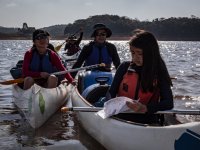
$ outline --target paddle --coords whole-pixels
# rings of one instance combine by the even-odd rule
[[[73,69],[63,71],[52,73],[52,75],[60,75],[65,74],[71,72],[76,72],[81,70],[90,69],[101,67],[103,67],[106,65],[103,63],[99,64],[98,64],[84,67]],[[22,83],[24,80],[24,78],[19,78],[17,79],[9,80],[5,81],[1,81],[0,84],[4,85],[8,85],[18,83]],[[40,79],[38,78],[33,78],[36,79]]]
[[[162,111],[158,111],[154,114],[174,114],[189,115],[200,115],[200,110],[189,110],[177,109],[174,109],[170,110]],[[102,108],[104,107],[62,107],[61,110],[63,112],[73,111],[88,112],[97,112],[104,109]],[[120,112],[123,113],[132,113],[137,114],[140,112],[127,111],[125,112]]]
[[[61,44],[55,47],[55,51],[58,52],[61,48],[66,42],[67,41],[64,42]]]
[[[64,42],[61,44],[55,47],[55,51],[58,52],[61,48],[66,42],[67,41]],[[81,29],[82,28],[78,29],[73,35],[70,36],[73,36],[77,34]]]

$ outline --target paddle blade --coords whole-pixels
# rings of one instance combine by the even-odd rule
[[[63,42],[63,43],[55,47],[55,51],[58,52],[61,48],[65,42]]]
[[[61,49],[62,45],[57,45],[59,46],[55,47],[55,51],[57,52]]]
[[[17,79],[9,80],[5,81],[1,81],[0,84],[5,85],[9,85],[17,83],[22,83],[24,80],[24,78],[19,78]]]
[[[62,107],[61,110],[61,112],[65,113],[69,111],[73,111],[73,109],[69,107]]]

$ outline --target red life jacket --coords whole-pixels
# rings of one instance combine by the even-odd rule
[[[143,91],[141,86],[139,82],[139,75],[135,72],[128,72],[123,76],[123,80],[121,82],[118,92],[118,96],[123,96],[136,100],[140,100],[138,101],[145,105],[147,104],[151,101],[159,101],[159,91],[157,87],[153,92],[145,92]]]

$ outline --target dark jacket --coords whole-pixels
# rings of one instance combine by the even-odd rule
[[[145,115],[134,115],[134,119],[132,119],[142,123],[157,122],[157,118],[158,119],[156,115],[150,115],[153,113],[157,111],[168,110],[173,108],[173,96],[172,92],[171,87],[162,77],[162,74],[158,79],[158,84],[160,91],[160,102],[156,102],[156,103],[153,101],[148,103],[147,106],[147,114]],[[114,98],[116,97],[119,89],[119,87],[124,75],[127,71],[129,66],[130,66],[130,62],[123,62],[118,68],[110,88],[109,89],[107,95],[107,99]],[[128,116],[129,115],[120,115],[126,118],[127,116],[129,117],[133,117],[133,115]],[[137,71],[141,71],[141,69],[135,68],[133,68]]]
[[[93,45],[96,43],[93,41],[84,46],[76,62],[73,66],[72,68],[77,68],[81,67],[84,62],[91,53],[93,49]],[[116,69],[117,69],[120,64],[120,60],[119,56],[117,52],[117,50],[114,44],[107,42],[105,42],[106,48],[107,46],[108,52],[109,54],[112,59],[112,61]],[[77,73],[77,72],[71,74],[73,75],[71,76],[75,77]]]

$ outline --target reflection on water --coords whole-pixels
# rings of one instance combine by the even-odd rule
[[[36,130],[32,129],[19,114],[12,101],[12,97],[11,86],[0,85],[0,150],[19,149],[30,146],[53,145],[61,141],[65,140],[65,143],[68,144],[67,148],[69,148],[73,145],[79,145],[76,149],[96,149],[103,150],[104,148],[100,144],[87,134],[85,130],[81,126],[75,113],[61,114],[59,111],[48,120],[44,126]],[[164,59],[169,70],[171,77],[175,77],[178,79],[173,79],[173,90],[176,108],[193,109],[200,108],[200,91],[199,87],[200,75],[200,42],[186,42],[160,41],[159,43],[162,56]],[[8,40],[4,41],[0,41],[0,81],[5,80],[12,79],[8,69],[14,67],[18,60],[23,59],[24,52],[31,47],[32,43],[33,42],[24,40],[18,41],[11,41]],[[127,60],[131,60],[127,41],[111,41],[117,46],[121,61]],[[178,116],[184,120],[200,120],[199,116],[191,116]],[[52,44],[56,45],[64,41],[52,41]],[[89,41],[85,41],[81,44],[81,48],[87,42]]]

